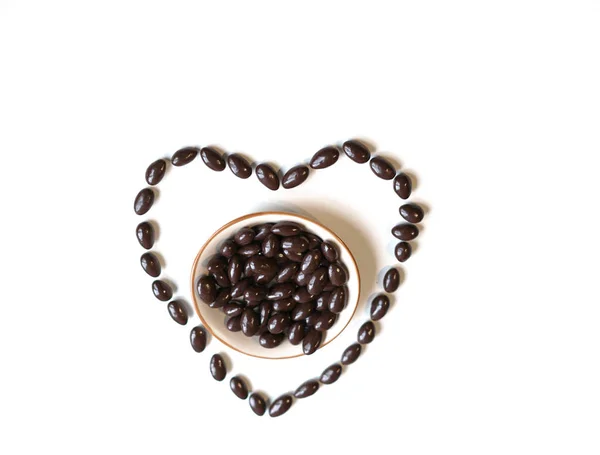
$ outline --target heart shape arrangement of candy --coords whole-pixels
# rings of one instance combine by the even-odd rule
[[[335,245],[322,241],[311,233],[302,231],[302,227],[284,220],[280,223],[241,229],[221,250],[221,254],[210,263],[211,273],[198,281],[198,292],[203,301],[212,308],[219,308],[229,316],[226,322],[228,330],[243,331],[246,336],[259,336],[261,346],[272,349],[281,343],[286,334],[291,344],[303,343],[304,354],[310,355],[320,347],[324,332],[334,324],[336,317],[345,307],[344,267],[336,261]],[[268,411],[271,417],[281,416],[290,409],[295,399],[303,399],[315,394],[322,384],[330,385],[338,380],[345,367],[355,362],[361,354],[362,346],[373,341],[376,331],[375,323],[385,316],[390,306],[390,298],[384,293],[394,293],[400,285],[400,273],[397,267],[390,267],[385,273],[383,281],[384,292],[371,299],[370,317],[358,330],[356,342],[344,350],[339,361],[326,368],[318,378],[306,381],[293,392],[280,396],[269,403],[267,398],[258,392],[252,393],[243,379],[237,375],[230,379],[231,390],[240,399],[249,399],[250,408],[260,417]],[[308,166],[302,165],[294,166],[280,178],[277,171],[270,165],[262,163],[253,168],[245,158],[238,154],[225,155],[211,147],[185,147],[175,152],[170,161],[174,167],[186,166],[199,155],[206,166],[216,172],[224,171],[228,165],[233,174],[241,179],[248,179],[254,171],[259,181],[271,191],[295,188],[306,181],[311,171],[328,168],[341,158],[340,148],[328,145],[314,154]],[[371,151],[363,142],[353,139],[343,143],[341,148],[348,158],[359,164],[369,163],[371,169],[378,178],[393,181],[394,192],[404,201],[412,195],[412,182],[407,174],[397,171],[389,161],[379,156],[371,157]],[[152,250],[141,255],[141,266],[147,274],[156,279],[152,284],[153,295],[159,300],[167,303],[168,312],[175,322],[185,326],[189,318],[184,305],[173,297],[172,287],[160,278],[162,265]],[[418,236],[419,230],[416,225],[423,220],[424,211],[418,204],[404,202],[398,210],[404,221],[390,229],[392,235],[400,240],[395,249],[395,256],[402,264],[413,254],[410,242]],[[149,187],[142,189],[134,199],[134,210],[137,215],[145,215],[154,205],[154,187],[163,179],[168,163],[164,158],[149,164],[145,176]],[[144,249],[151,250],[154,246],[154,227],[149,221],[142,221],[136,228],[137,239]],[[190,331],[191,347],[198,353],[204,352],[207,344],[207,329],[200,325]],[[228,373],[222,355],[216,354],[210,360],[210,371],[215,380],[223,381]],[[231,253],[234,248],[246,258],[244,271],[239,260],[240,255]],[[272,283],[269,289],[250,285]],[[238,298],[245,297],[246,301],[234,301],[231,292]],[[276,253],[282,258],[279,269]],[[268,275],[257,273],[261,267]],[[282,244],[290,248],[279,251]]]

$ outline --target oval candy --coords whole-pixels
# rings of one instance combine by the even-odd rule
[[[162,159],[159,159],[150,164],[147,169],[145,174],[145,178],[148,184],[153,186],[158,184],[163,178],[165,174],[166,170],[166,161]]]
[[[378,177],[384,180],[393,180],[396,174],[396,171],[392,164],[383,157],[378,156],[371,159],[370,163],[370,167],[374,174]]]
[[[147,274],[153,277],[158,277],[161,272],[161,266],[159,261],[157,257],[152,253],[148,252],[141,255],[140,262],[143,269]]]
[[[226,166],[225,160],[223,158],[220,152],[210,147],[203,147],[200,151],[201,157],[206,166],[215,171],[220,172],[224,170]]]
[[[186,325],[188,321],[188,316],[186,311],[184,307],[181,302],[175,300],[170,302],[167,306],[169,314],[174,321],[181,325]]]
[[[155,240],[154,227],[148,222],[141,222],[136,228],[136,236],[140,245],[144,248],[148,250],[152,248],[154,244]]]
[[[336,147],[332,146],[328,146],[321,149],[314,154],[310,162],[310,167],[314,169],[323,169],[327,168],[331,166],[337,162],[339,158],[339,151]]]
[[[412,185],[410,177],[404,173],[399,173],[395,178],[393,183],[394,187],[394,190],[399,197],[403,199],[407,199],[410,197],[412,190]]]
[[[342,365],[349,365],[355,362],[361,354],[362,348],[361,344],[355,343],[350,346],[346,348],[342,355],[341,360]]]
[[[134,201],[134,210],[137,215],[142,215],[148,212],[152,206],[154,202],[155,196],[153,190],[149,188],[145,188],[140,191],[137,195]]]
[[[401,240],[408,241],[415,239],[419,235],[419,230],[417,226],[412,224],[398,224],[391,231],[393,236]]]
[[[293,401],[291,395],[283,395],[274,401],[269,408],[269,415],[272,417],[276,417],[280,416],[284,414],[291,408]]]
[[[407,221],[411,223],[418,223],[422,221],[424,216],[423,208],[416,204],[410,203],[409,204],[405,204],[400,207],[399,211],[401,216]]]
[[[285,173],[282,179],[282,184],[283,188],[287,189],[291,189],[296,187],[300,185],[306,181],[308,177],[309,173],[309,167],[302,165],[297,166],[293,167]]]
[[[223,359],[220,354],[216,354],[212,356],[210,363],[210,372],[214,379],[218,381],[222,381],[226,376],[226,369],[225,364]]]
[[[230,169],[234,175],[242,179],[246,179],[250,177],[252,173],[252,168],[249,162],[243,157],[238,154],[232,154],[227,157],[227,163]]]
[[[367,147],[361,142],[357,140],[349,140],[343,143],[343,149],[347,156],[351,159],[357,163],[362,164],[368,162],[370,158],[370,153]]]
[[[262,163],[256,166],[256,174],[258,179],[264,186],[273,191],[278,190],[280,185],[279,178],[276,172],[272,167],[264,163]]]
[[[327,385],[335,383],[341,375],[342,371],[342,366],[336,363],[326,368],[322,373],[320,377],[320,382]]]
[[[196,158],[198,151],[197,147],[185,147],[175,152],[172,157],[171,161],[174,166],[180,167],[188,164]]]
[[[370,316],[372,321],[377,321],[381,319],[385,316],[389,309],[390,305],[389,297],[383,294],[378,294],[373,300],[370,307]]]
[[[153,293],[156,298],[161,301],[167,301],[171,299],[173,295],[173,292],[171,286],[164,282],[165,281],[157,280],[152,283],[152,287]]]
[[[204,351],[206,347],[207,341],[207,334],[205,329],[201,326],[197,326],[192,329],[190,333],[190,342],[192,347],[195,352],[200,353]]]

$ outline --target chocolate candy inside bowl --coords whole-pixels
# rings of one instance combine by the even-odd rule
[[[196,311],[206,328],[218,339],[236,351],[255,357],[278,359],[309,355],[328,344],[346,328],[356,310],[360,293],[360,278],[356,261],[348,248],[334,232],[315,221],[296,214],[281,212],[264,212],[247,215],[232,221],[214,233],[200,250],[192,266],[191,278],[192,294]]]

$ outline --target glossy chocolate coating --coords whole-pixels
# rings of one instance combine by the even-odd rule
[[[331,166],[337,162],[339,158],[339,151],[336,147],[332,146],[328,146],[323,148],[314,154],[310,162],[310,167],[314,169],[324,169]]]
[[[407,199],[410,197],[412,190],[412,184],[411,180],[409,176],[403,173],[399,173],[395,178],[393,183],[394,187],[394,190],[399,197],[403,199]]]
[[[316,310],[321,312],[327,310],[328,310],[328,306],[330,299],[331,292],[324,292],[319,295],[315,301],[316,306]]]
[[[246,278],[246,279],[241,280],[231,288],[231,298],[235,299],[240,298],[244,295],[245,292],[252,283],[251,279]]]
[[[279,190],[280,183],[279,178],[276,172],[272,167],[264,163],[262,163],[256,166],[256,174],[258,179],[264,186],[273,191]]]
[[[259,342],[261,346],[265,348],[270,349],[274,348],[280,345],[284,339],[284,334],[273,334],[269,332],[263,332],[259,337]]]
[[[304,321],[308,328],[314,328],[321,314],[315,311],[305,318]]]
[[[233,332],[237,332],[241,331],[241,316],[233,316],[235,317],[230,317],[226,319],[226,327],[229,331]]]
[[[249,398],[249,404],[252,410],[256,415],[261,416],[265,415],[266,409],[266,400],[261,394],[257,393],[252,393]]]
[[[236,253],[237,251],[237,245],[230,239],[229,239],[224,242],[223,243],[219,249],[219,253],[223,256],[228,259],[232,258]]]
[[[255,238],[256,241],[260,241],[264,240],[267,236],[267,235],[271,233],[271,229],[274,224],[275,223],[265,223],[258,226],[254,227],[255,233],[256,233]]]
[[[283,250],[283,253],[285,257],[289,260],[293,262],[300,263],[302,262],[304,258],[304,254],[300,252],[295,252],[291,250]]]
[[[336,363],[330,366],[324,370],[320,377],[320,382],[327,385],[332,384],[338,380],[341,375],[342,371],[342,366]]]
[[[154,202],[154,197],[155,199],[154,192],[149,188],[145,188],[138,193],[134,201],[134,210],[137,215],[142,215],[148,212],[152,206]]]
[[[210,275],[212,276],[219,287],[230,287],[231,285],[229,278],[225,269],[221,269],[223,270],[216,270]]]
[[[249,162],[243,157],[237,154],[232,154],[227,157],[227,163],[230,169],[234,175],[242,179],[246,179],[250,177],[252,173],[252,168]]]
[[[167,301],[171,299],[173,295],[172,289],[165,281],[157,280],[152,283],[152,290],[154,295],[158,300],[163,301]]]
[[[390,306],[390,302],[389,297],[383,294],[378,294],[373,300],[370,307],[370,316],[372,321],[377,321],[383,318],[386,314]]]
[[[236,376],[230,379],[230,387],[233,393],[239,398],[243,400],[248,397],[248,389],[246,384],[244,380],[238,376]]]
[[[141,222],[136,228],[136,236],[141,246],[146,249],[150,249],[153,247],[155,239],[154,230],[152,226],[149,222]]]
[[[231,283],[233,285],[237,284],[241,278],[243,273],[244,268],[244,264],[242,259],[239,255],[234,255],[230,260],[228,266],[228,276]]]
[[[324,332],[330,329],[335,323],[337,319],[337,315],[334,313],[328,311],[324,311],[319,315],[317,320],[314,326],[314,329],[321,332]]]
[[[419,235],[419,230],[417,226],[412,224],[399,224],[394,227],[391,232],[397,238],[401,240],[408,241],[415,239]]]
[[[188,316],[186,311],[184,307],[180,301],[174,300],[167,305],[168,311],[170,315],[174,321],[181,325],[186,325],[188,321]]]
[[[157,257],[152,253],[148,252],[141,255],[140,262],[143,269],[147,274],[153,277],[158,277],[161,272],[161,266],[159,261]]]
[[[217,255],[213,256],[207,263],[207,269],[209,273],[212,273],[216,271],[225,269],[227,266],[227,262],[225,258],[221,256]]]
[[[361,354],[362,348],[361,344],[355,343],[346,348],[342,354],[341,361],[342,365],[349,365],[355,362]]]
[[[266,284],[267,283],[274,279],[278,271],[277,262],[273,259],[257,256],[250,259],[254,259],[250,264],[252,273],[256,276],[256,280],[257,284],[260,284],[258,277],[263,276],[265,277]]]
[[[286,237],[281,241],[281,247],[290,251],[304,253],[309,249],[309,241],[307,237],[303,235],[298,235],[294,236]],[[276,238],[280,237],[275,236]]]
[[[226,368],[223,359],[220,354],[216,354],[212,356],[210,363],[210,372],[214,379],[218,381],[222,381],[226,376]]]
[[[315,394],[318,390],[320,386],[319,382],[315,380],[308,380],[298,387],[294,393],[294,397],[298,399],[306,398],[311,396]]]
[[[274,224],[271,229],[271,232],[277,235],[285,237],[297,235],[302,232],[302,226],[294,222],[288,221],[285,221]]]
[[[321,244],[321,251],[325,259],[329,261],[329,262],[333,262],[337,260],[339,256],[337,249],[334,244],[328,241],[326,241]]]
[[[266,288],[257,286],[249,286],[244,293],[244,300],[249,303],[252,302],[259,302],[265,299],[267,293]]]
[[[278,334],[283,333],[285,329],[289,327],[291,323],[290,317],[288,313],[279,313],[274,315],[269,319],[268,326],[268,330],[273,334]]]
[[[347,156],[354,161],[360,164],[368,162],[370,158],[370,153],[367,147],[361,142],[357,140],[349,140],[343,143],[343,149]]]
[[[276,262],[280,265],[284,264],[289,262],[289,261],[285,255],[284,255],[282,251],[275,256]]]
[[[210,276],[204,275],[199,278],[197,285],[197,289],[200,297],[203,302],[207,304],[210,304],[214,302],[217,296],[217,286],[214,278]]]
[[[293,322],[290,327],[288,333],[288,338],[289,342],[293,345],[297,345],[301,343],[306,334],[306,325],[301,321]]]
[[[375,334],[375,326],[372,321],[367,321],[359,328],[357,336],[357,341],[361,344],[368,344],[372,342],[374,338]]]
[[[270,272],[260,273],[255,275],[255,283],[262,286],[265,285],[269,284],[275,277],[277,273],[277,267]]]
[[[272,307],[273,311],[280,312],[288,312],[293,310],[296,305],[296,302],[291,298],[286,298],[288,299],[277,300],[272,303]]]
[[[380,178],[384,180],[393,180],[396,174],[396,171],[392,164],[383,157],[378,156],[371,159],[370,163],[370,167],[374,174]]]
[[[305,336],[302,342],[303,347],[303,351],[305,355],[310,355],[317,351],[320,346],[322,342],[323,337],[323,333],[313,329],[311,329]]]
[[[307,303],[312,301],[313,300],[313,296],[308,292],[306,287],[300,287],[295,290],[295,291],[292,296],[292,297],[296,302],[301,303]]]
[[[272,308],[271,303],[267,301],[263,301],[259,306],[259,324],[261,328],[267,326],[270,315]]]
[[[227,304],[223,307],[223,311],[227,316],[232,317],[238,316],[241,315],[244,310],[245,306],[239,302],[233,301]]]
[[[220,288],[214,301],[214,302],[210,303],[208,307],[215,308],[221,308],[225,306],[231,299],[231,289],[229,288]]]
[[[293,280],[296,275],[300,267],[299,263],[290,262],[279,270],[279,272],[276,277],[277,283],[283,283]]]
[[[332,284],[330,282],[325,286],[324,291],[325,292],[332,292],[336,287]]]
[[[223,158],[220,152],[210,147],[203,147],[200,152],[201,157],[206,166],[215,171],[220,172],[224,170],[226,166],[225,160]]]
[[[273,402],[269,408],[269,415],[272,417],[277,417],[282,415],[286,413],[292,406],[293,400],[291,395],[283,395],[278,398]]]
[[[404,262],[409,259],[412,253],[412,249],[410,244],[407,242],[401,242],[396,245],[395,250],[395,255],[398,261],[400,262]]]
[[[175,152],[172,157],[171,161],[174,166],[180,167],[190,163],[196,158],[198,151],[197,147],[185,147]]]
[[[320,295],[323,291],[327,283],[328,279],[328,269],[325,267],[319,267],[314,273],[311,277],[308,283],[306,288],[308,292],[311,296],[316,296]]]
[[[309,248],[307,248],[311,250],[315,249],[319,249],[321,248],[321,244],[323,241],[320,237],[312,233],[308,232],[304,232],[304,235],[308,238],[309,242]]]
[[[261,252],[261,247],[260,243],[256,242],[243,246],[238,249],[238,254],[245,257],[250,257],[256,255]]]
[[[158,184],[163,178],[165,174],[166,168],[166,161],[162,159],[159,159],[150,164],[147,169],[145,174],[145,178],[148,184],[153,186]]]
[[[309,167],[302,165],[297,166],[293,167],[285,173],[282,179],[282,184],[283,188],[288,189],[294,188],[300,185],[305,182],[308,177],[309,173]]]
[[[292,311],[291,314],[293,321],[299,321],[304,319],[311,315],[315,310],[315,303],[310,301],[305,301],[307,302],[298,303]]]
[[[389,293],[393,293],[398,289],[400,282],[400,275],[399,271],[395,268],[390,268],[384,276],[383,283],[384,290]]]
[[[342,312],[345,307],[347,303],[347,293],[345,287],[338,287],[331,292],[330,299],[328,303],[328,309],[332,312],[338,314]]]
[[[313,274],[304,272],[303,271],[299,271],[294,278],[294,282],[299,286],[307,286]],[[300,268],[300,264],[297,264],[299,267]]]
[[[321,263],[322,259],[322,254],[320,250],[315,249],[307,252],[303,257],[300,270],[306,273],[310,274],[314,273]]]
[[[348,276],[346,271],[344,267],[339,263],[334,263],[329,266],[328,271],[329,281],[335,286],[343,286],[348,280]]]
[[[235,243],[242,246],[250,244],[254,239],[256,234],[254,230],[248,227],[244,227],[237,232],[234,237]]]
[[[270,288],[267,297],[268,300],[278,300],[285,299],[291,297],[295,290],[295,285],[292,283],[284,283],[282,284],[276,284]]]
[[[274,234],[270,233],[266,237],[262,242],[261,251],[262,249],[262,254],[268,258],[274,258],[280,250],[281,246],[281,242],[280,237]]]
[[[191,330],[190,335],[190,342],[192,347],[195,352],[200,353],[204,351],[206,347],[207,341],[207,334],[205,329],[201,326],[196,326]]]
[[[417,223],[421,222],[424,216],[424,212],[422,208],[417,204],[409,203],[410,204],[405,204],[400,207],[399,211],[401,216],[407,221],[411,223]]]

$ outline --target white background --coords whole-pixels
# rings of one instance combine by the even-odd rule
[[[304,452],[435,454],[600,454],[600,340],[598,176],[600,145],[600,5],[596,1],[410,2],[81,2],[0,1],[1,300],[0,335],[0,453],[225,453]],[[309,158],[320,147],[356,136],[371,140],[381,152],[417,177],[414,198],[430,208],[414,255],[406,264],[404,281],[375,341],[341,379],[277,419],[259,418],[222,383],[215,382],[208,373],[209,356],[223,348],[214,340],[202,355],[189,349],[189,328],[176,325],[150,291],[151,279],[138,267],[141,250],[133,234],[139,218],[131,210],[147,164],[184,146],[214,144],[287,167]],[[368,295],[376,291],[376,272],[394,262],[390,229],[398,220],[399,197],[367,168],[343,159],[337,167],[315,174],[299,189],[269,193],[253,178],[247,181],[209,171],[200,161],[168,173],[152,216],[162,227],[157,248],[168,261],[164,272],[178,284],[178,296],[189,299],[188,276],[192,259],[207,236],[229,219],[267,207],[281,207],[311,213],[345,238],[358,256]],[[289,391],[336,360],[365,315],[365,308],[340,340],[308,360],[268,363],[230,354],[233,370],[248,375],[254,387],[274,396]]]

